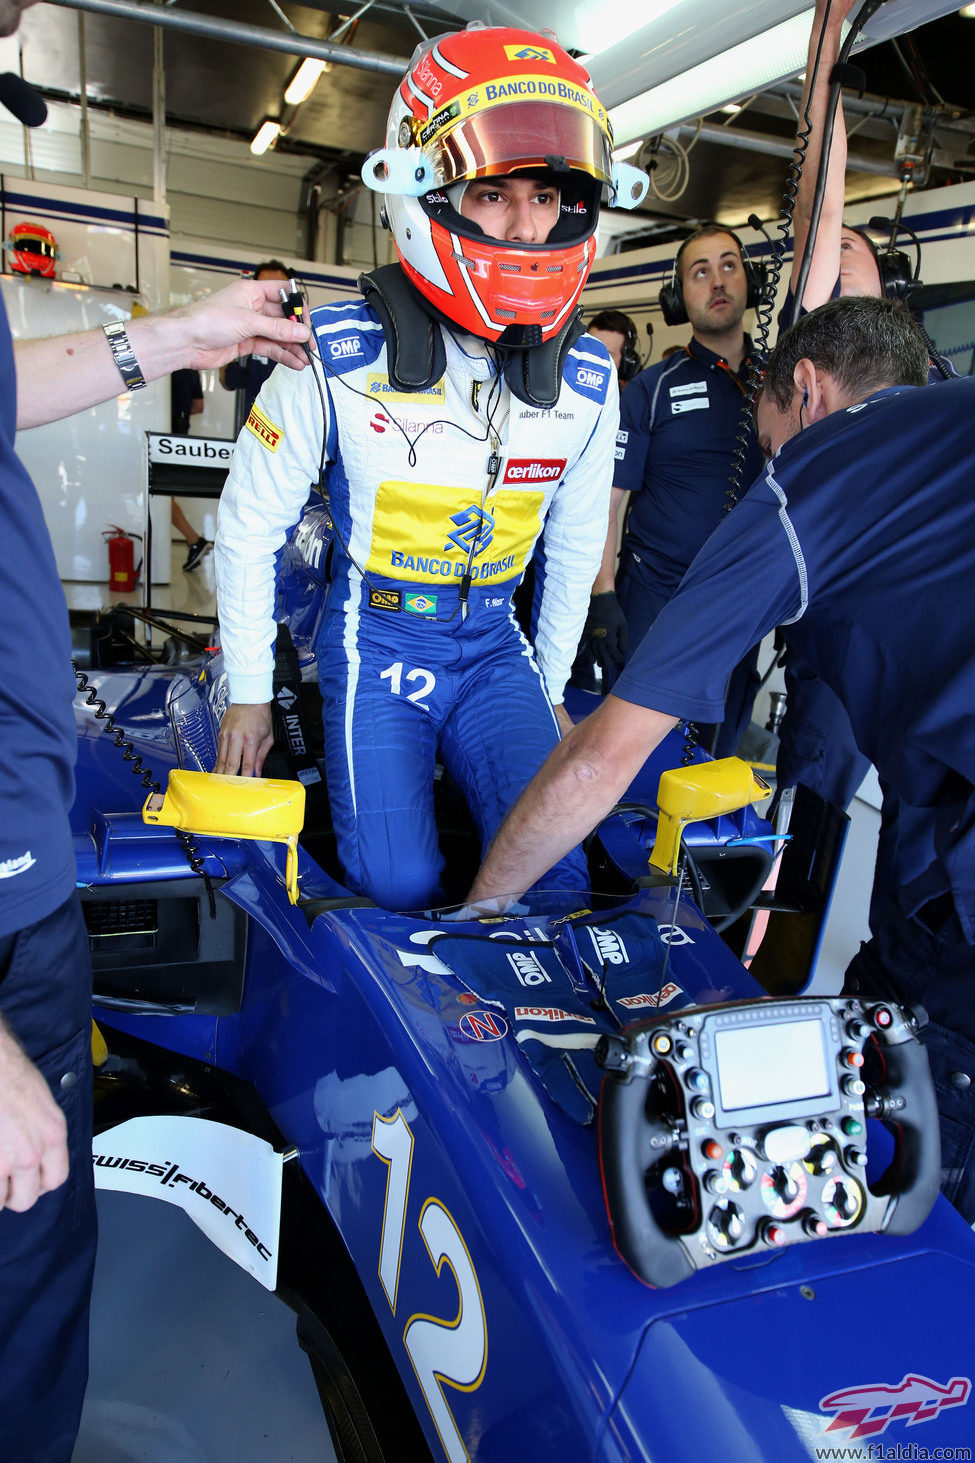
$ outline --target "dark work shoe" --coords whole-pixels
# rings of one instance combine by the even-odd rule
[[[191,546],[183,566],[184,571],[193,571],[212,548],[212,542],[202,537]]]

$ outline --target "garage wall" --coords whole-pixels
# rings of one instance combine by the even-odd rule
[[[172,129],[167,132],[167,202],[174,232],[253,248],[259,255],[278,254],[284,257],[305,252],[304,223],[299,217],[303,179],[313,160],[272,153],[257,159],[243,142]],[[0,164],[5,174],[78,187],[84,185],[82,151],[79,136],[80,108],[63,104],[52,104],[44,127],[32,130],[21,128],[4,110],[0,122]],[[89,111],[90,145],[90,189],[153,197],[153,131],[149,125]]]
[[[134,310],[154,310],[169,303],[169,247],[166,214],[131,197],[36,183],[3,175],[0,179],[4,238],[20,220],[41,223],[55,235],[59,252],[54,280],[5,273],[0,284],[14,340],[81,331],[130,318]],[[167,379],[135,392],[122,391],[116,398],[53,424],[18,433],[17,450],[39,491],[62,579],[106,581],[107,553],[102,533],[113,524],[136,534],[144,530],[145,432],[168,429],[171,412]]]

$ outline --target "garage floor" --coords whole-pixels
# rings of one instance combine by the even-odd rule
[[[133,1195],[104,1191],[98,1194],[99,1244],[92,1309],[90,1381],[73,1463],[305,1463],[332,1463],[335,1458],[309,1363],[296,1342],[294,1315],[274,1296],[215,1248],[179,1208]]]
[[[209,1243],[181,1210],[128,1194],[99,1194],[100,1244],[93,1303],[91,1380],[74,1463],[314,1463],[331,1463],[335,1458],[307,1359],[297,1346],[292,1312]],[[875,809],[857,800],[813,990],[827,994],[838,989],[844,967],[866,933],[866,911],[879,823]],[[212,614],[214,590],[212,554],[192,574],[181,571],[186,548],[182,540],[173,544],[172,584],[154,586],[153,605]],[[109,595],[102,585],[66,585],[71,608],[93,608],[124,597]],[[186,502],[183,507],[208,538],[215,531],[211,505]]]

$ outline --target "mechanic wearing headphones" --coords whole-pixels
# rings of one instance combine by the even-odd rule
[[[630,317],[621,311],[610,309],[596,313],[590,320],[586,328],[588,334],[604,344],[616,368],[621,390],[641,369],[641,361],[637,345],[638,340],[636,326]]]
[[[786,713],[779,731],[776,778],[782,787],[800,782],[843,810],[851,803],[871,765],[859,749],[845,709],[829,688],[790,650],[785,669]],[[840,92],[835,117],[820,215],[802,294],[802,313],[832,298],[856,296],[904,298],[911,271],[905,255],[890,248],[881,256],[865,232],[843,224],[847,140]],[[796,197],[794,255],[790,287],[780,319],[784,327],[792,321],[794,299],[808,237],[828,111],[830,77],[841,50],[843,22],[860,0],[817,0],[809,44],[800,119],[808,109],[810,131]],[[886,792],[874,890],[889,888],[926,867],[933,854],[923,818],[919,824],[905,806],[898,817],[897,799]],[[941,382],[943,373],[931,363],[928,381]],[[871,929],[876,923],[876,893],[871,905]]]
[[[616,674],[675,591],[693,557],[732,505],[729,475],[747,393],[753,345],[741,326],[746,307],[755,304],[758,287],[736,235],[716,223],[695,230],[679,247],[671,282],[660,294],[668,325],[690,321],[693,337],[681,352],[637,375],[623,396],[608,536],[587,622],[593,656],[606,672]],[[757,646],[734,672],[714,750],[718,756],[733,753],[749,720],[756,687]],[[747,423],[741,484],[751,483],[762,462],[752,427]],[[633,494],[617,570],[619,515],[627,490]]]
[[[941,1117],[942,1189],[969,1223],[975,1218],[975,721],[972,715],[975,625],[966,610],[975,569],[975,450],[971,430],[975,380],[957,379],[929,390],[927,344],[902,302],[852,296],[821,305],[783,335],[770,358],[758,410],[759,438],[771,458],[761,475],[712,535],[609,695],[558,747],[504,824],[468,897],[471,904],[505,903],[607,814],[675,719],[720,717],[726,672],[749,646],[779,624],[847,708],[859,745],[897,796],[925,818],[935,855],[921,875],[885,892],[884,919],[847,970],[844,990],[863,997],[922,1003],[931,1020],[919,1034],[930,1059]]]
[[[433,812],[437,755],[462,787],[485,845],[506,811],[559,738],[559,709],[602,547],[618,418],[616,375],[602,346],[582,335],[578,299],[594,255],[600,192],[605,183],[631,207],[646,189],[644,176],[612,161],[610,126],[583,69],[548,36],[477,24],[420,46],[392,102],[385,146],[365,161],[363,179],[380,193],[400,261],[359,280],[366,300],[322,307],[312,317],[319,357],[298,391],[288,373],[276,372],[264,388],[239,439],[219,510],[216,561],[221,629],[232,700],[220,730],[217,772],[258,774],[272,741],[274,557],[300,515],[312,481],[325,490],[335,530],[329,585],[317,648],[324,717],[326,775],[338,850],[349,886],[388,908],[417,909],[440,901],[443,864]],[[548,565],[533,655],[512,618],[511,597],[545,524]],[[550,883],[576,889],[589,884],[582,854],[569,851]]]

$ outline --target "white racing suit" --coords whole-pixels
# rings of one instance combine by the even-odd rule
[[[383,331],[365,301],[318,308],[311,317],[321,361],[299,373],[277,369],[263,389],[239,439],[220,505],[215,549],[220,627],[232,701],[259,703],[271,700],[275,558],[318,479],[324,448],[325,486],[335,530],[330,580],[317,648],[324,714],[327,783],[339,852],[350,888],[393,910],[435,905],[443,866],[434,819],[433,794],[437,754],[463,789],[485,847],[505,813],[559,739],[553,704],[561,702],[605,539],[618,416],[617,381],[602,347],[585,336],[568,352],[559,399],[552,410],[530,408],[511,395],[482,343],[464,336],[464,347],[444,330],[448,366],[443,379],[425,391],[399,392],[388,381]],[[537,659],[516,625],[510,602],[544,524],[547,566],[536,639]],[[541,881],[541,887],[586,888],[589,879],[578,850]]]

